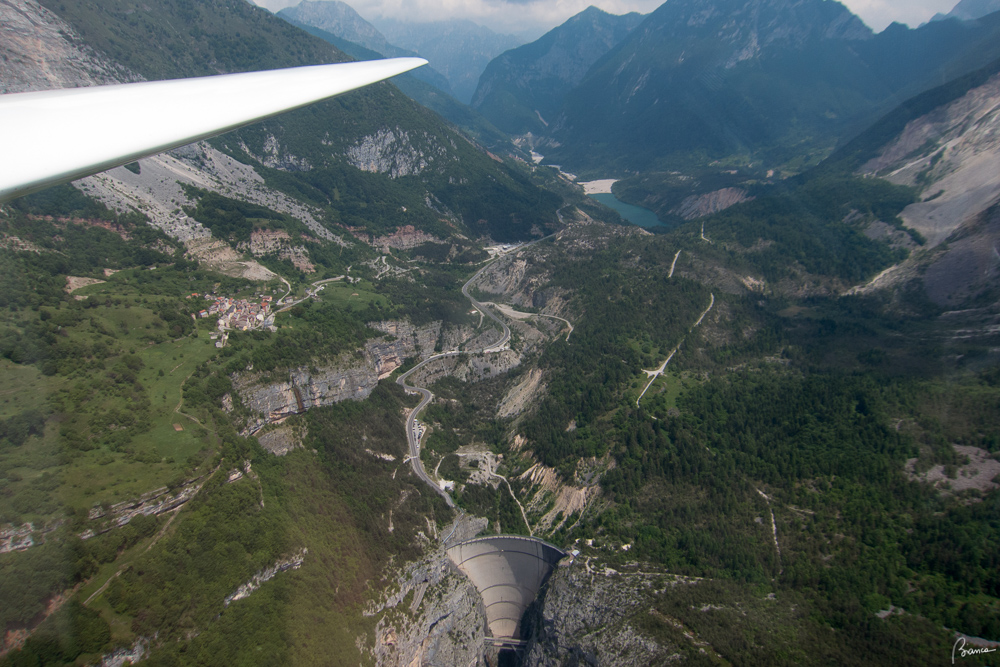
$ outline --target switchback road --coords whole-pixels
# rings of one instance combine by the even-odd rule
[[[420,439],[417,429],[417,417],[433,398],[433,394],[428,389],[408,384],[408,378],[428,364],[442,358],[464,354],[499,352],[507,348],[511,335],[509,327],[487,307],[470,295],[469,288],[492,263],[504,255],[500,255],[487,263],[476,272],[462,287],[462,293],[479,312],[494,321],[501,327],[503,334],[500,340],[480,350],[455,350],[439,353],[427,358],[399,377],[396,382],[409,393],[419,393],[422,397],[421,401],[410,413],[407,419],[406,428],[410,462],[414,472],[419,478],[432,487],[444,498],[449,507],[455,508],[454,501],[445,489],[440,486],[426,473],[420,458]],[[554,236],[554,234],[512,249],[512,253]]]

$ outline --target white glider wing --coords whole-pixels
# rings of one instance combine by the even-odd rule
[[[300,107],[409,71],[427,62],[419,58],[398,58],[381,60],[313,66],[195,78],[0,95],[0,203],[57,184],[73,180],[222,133]]]

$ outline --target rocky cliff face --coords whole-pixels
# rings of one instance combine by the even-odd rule
[[[377,618],[374,646],[367,647],[368,653],[379,667],[435,666],[448,667],[455,665],[474,666],[487,664],[484,660],[485,613],[480,596],[471,582],[452,565],[445,552],[445,544],[453,544],[474,537],[486,527],[488,521],[462,514],[454,523],[439,533],[433,523],[428,524],[429,535],[420,534],[428,540],[428,552],[424,558],[405,567],[399,574],[391,592],[365,610],[365,616]]]
[[[698,580],[674,576],[633,566],[617,570],[588,557],[580,556],[574,561],[564,562],[551,577],[543,603],[535,619],[534,634],[522,664],[531,667],[555,667],[559,665],[616,665],[665,664],[685,657],[686,653],[707,654],[718,660],[720,656],[679,621],[660,614],[651,604],[657,596],[668,595],[673,587],[697,585]],[[655,636],[649,632],[649,616],[657,617],[656,621],[673,625],[682,641]]]
[[[305,273],[311,273],[315,272],[315,267],[309,259],[308,251],[303,245],[293,245],[290,235],[284,230],[255,229],[251,234],[250,242],[240,246],[240,250],[249,251],[254,257],[262,257],[275,254],[279,259],[289,260],[296,268]],[[316,239],[307,239],[314,242]]]
[[[352,166],[367,172],[387,174],[392,178],[419,174],[432,165],[435,160],[447,158],[447,152],[443,146],[430,143],[428,134],[424,132],[423,143],[427,144],[425,149],[418,148],[410,139],[409,134],[398,127],[394,129],[384,128],[372,135],[365,136],[347,151],[347,159]]]
[[[266,167],[288,172],[309,171],[313,168],[308,160],[297,156],[289,152],[287,147],[283,146],[273,134],[269,134],[264,140],[260,154],[255,154],[251,148],[247,146],[245,142],[240,142],[240,148],[257,161]]]
[[[135,75],[112,63],[100,53],[85,45],[72,27],[34,0],[0,0],[0,23],[3,27],[3,39],[0,43],[0,94],[117,83],[139,80]]]
[[[267,425],[279,422],[292,415],[304,412],[310,408],[333,404],[345,400],[361,400],[368,397],[380,380],[388,376],[410,356],[426,357],[432,354],[441,332],[441,323],[437,322],[419,328],[403,321],[384,321],[369,325],[388,335],[367,342],[364,348],[356,353],[346,354],[335,362],[319,368],[303,367],[290,370],[287,380],[274,382],[252,372],[233,375],[233,389],[249,414],[243,433],[254,434]]]
[[[933,246],[943,241],[964,223],[976,217],[1000,199],[1000,73],[960,98],[908,123],[902,133],[883,148],[879,155],[862,167],[862,174],[882,176],[895,183],[920,187],[923,192],[922,200],[907,207],[901,216],[907,225],[918,230]]]
[[[499,301],[519,306],[543,309],[545,313],[560,314],[564,304],[565,291],[559,288],[545,286],[549,279],[548,274],[534,270],[527,259],[519,258],[511,258],[494,263],[482,275],[477,283],[477,289],[485,293],[499,296]]]
[[[718,212],[737,204],[752,199],[743,188],[724,188],[700,195],[693,195],[684,199],[678,207],[670,212],[687,220],[691,220]]]

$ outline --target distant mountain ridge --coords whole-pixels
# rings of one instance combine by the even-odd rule
[[[932,17],[931,21],[945,20],[951,18],[955,18],[961,20],[974,20],[985,16],[994,12],[1000,11],[1000,0],[962,0],[947,14],[943,14],[939,13]]]
[[[277,16],[290,18],[297,22],[312,26],[346,39],[389,57],[408,56],[414,54],[390,44],[383,34],[361,16],[349,5],[339,0],[304,0],[298,4],[278,11]]]
[[[416,52],[401,48],[392,44],[371,24],[362,17],[349,5],[339,0],[305,0],[298,5],[280,10],[276,15],[293,23],[311,26],[374,51],[385,57],[407,57],[418,56]],[[413,76],[430,84],[449,95],[453,94],[447,78],[431,66],[426,66],[413,72]]]
[[[578,172],[668,169],[720,159],[759,160],[778,165],[792,160],[815,160],[826,154],[841,137],[861,130],[897,104],[928,87],[982,66],[1000,54],[1000,21],[988,17],[973,23],[937,22],[912,31],[898,24],[876,35],[842,4],[829,0],[670,0],[651,14],[620,43],[595,62],[580,83],[565,94],[559,114],[549,120],[541,150],[550,160]]]
[[[471,137],[492,151],[504,153],[518,153],[517,149],[506,134],[500,131],[474,110],[431,84],[415,76],[411,72],[393,78],[391,82],[412,99],[437,113],[450,122],[459,127]],[[382,54],[323,30],[282,17],[309,33],[329,43],[357,60],[369,60],[382,58]]]
[[[499,128],[513,134],[544,133],[561,108],[565,95],[583,79],[592,64],[625,38],[644,18],[637,12],[618,17],[591,6],[535,41],[502,54],[488,65],[482,75],[471,104]]]
[[[524,44],[523,40],[513,35],[495,33],[490,29],[467,20],[456,20],[427,23],[410,23],[397,20],[382,19],[375,22],[376,27],[394,44],[413,51],[428,59],[434,69],[442,73],[448,80],[456,99],[466,104],[470,103],[482,73],[491,60],[505,51]]]

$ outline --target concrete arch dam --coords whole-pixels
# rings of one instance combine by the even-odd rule
[[[558,562],[567,555],[564,551],[539,539],[521,536],[506,535],[476,538],[448,547],[447,553],[452,562],[470,579],[480,593],[485,607],[488,626],[495,640],[516,642],[520,641],[521,619]]]

